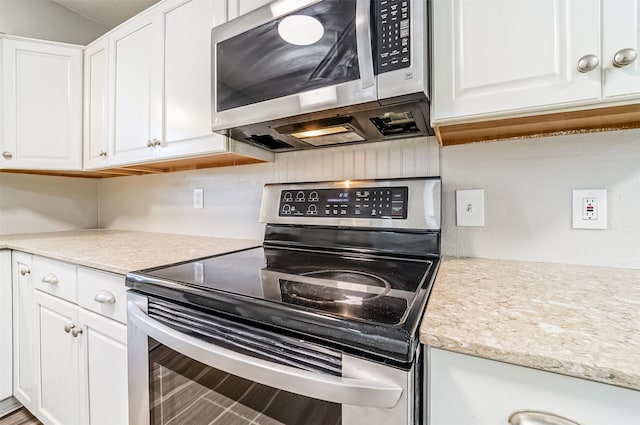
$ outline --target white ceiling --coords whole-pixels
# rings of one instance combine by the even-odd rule
[[[109,29],[113,28],[158,1],[159,0],[52,0],[70,10]]]

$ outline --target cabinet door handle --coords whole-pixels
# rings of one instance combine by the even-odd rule
[[[152,146],[157,147],[155,146],[159,146],[163,143],[159,140],[154,138],[153,140],[152,138]]]
[[[25,276],[29,274],[30,274],[30,269],[23,267],[21,268],[20,269],[20,274],[21,276]]]
[[[116,301],[115,296],[111,293],[110,292],[105,290],[102,290],[98,292],[94,298],[94,301],[104,304],[114,304]]]
[[[11,152],[5,151],[2,154],[3,158],[8,159],[12,159],[12,155],[13,156]]]
[[[548,412],[531,410],[519,410],[511,414],[508,420],[508,425],[580,425],[580,424],[572,420]]]
[[[582,73],[586,73],[592,71],[597,68],[599,64],[599,60],[597,56],[592,54],[587,55],[583,56],[578,60],[577,70]]]
[[[612,63],[613,67],[620,68],[629,65],[635,61],[637,57],[637,52],[632,48],[625,48],[615,53]]]
[[[99,154],[100,157],[102,157],[106,158],[107,156],[107,152],[103,150],[101,150]]]
[[[75,326],[74,329],[71,329],[71,333],[74,338],[75,338],[79,337],[77,336],[83,333],[83,330],[81,329],[75,329]]]
[[[147,147],[153,147],[154,145],[155,144],[151,141],[153,140],[148,140],[147,143]]]
[[[56,285],[59,282],[57,277],[55,274],[51,273],[48,274],[42,278],[42,282],[48,284]]]
[[[65,333],[70,333],[75,327],[75,325],[73,324],[68,324],[64,326],[64,329]]]

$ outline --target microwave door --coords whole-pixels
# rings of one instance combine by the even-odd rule
[[[258,24],[251,20],[251,13],[229,23],[236,33],[224,35],[226,23],[212,30],[213,70],[213,130],[221,130],[303,114],[377,100],[374,77],[369,24],[370,0],[323,0],[284,16]],[[298,45],[285,40],[279,31],[287,18],[300,16],[317,21],[323,25],[323,33],[320,39],[309,44]],[[238,26],[244,22],[244,27],[238,31]],[[266,16],[257,9],[258,16]]]

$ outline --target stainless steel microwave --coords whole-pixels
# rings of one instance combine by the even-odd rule
[[[214,131],[274,151],[284,151],[348,143],[368,142],[433,134],[429,121],[429,22],[428,3],[424,0],[277,0],[215,28],[212,32],[212,126]]]

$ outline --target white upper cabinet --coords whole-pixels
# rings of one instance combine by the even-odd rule
[[[107,161],[89,160],[85,168],[91,169],[140,164],[226,153],[264,160],[272,160],[273,156],[268,152],[229,141],[226,137],[211,132],[211,28],[226,21],[227,2],[206,0],[167,0],[156,5],[117,28],[108,35],[109,87],[110,97],[108,111],[109,119]],[[85,148],[90,150],[89,158],[101,153],[97,139],[105,134],[85,133]],[[92,87],[92,94],[85,100],[92,109],[99,103],[100,90]],[[91,113],[85,116],[85,123],[94,119],[99,115]],[[96,67],[97,79],[105,79]],[[95,66],[99,66],[100,59],[94,56]],[[90,47],[98,50],[98,42]]]
[[[603,4],[603,46],[602,55],[603,77],[603,98],[610,100],[616,100],[631,96],[637,97],[640,92],[640,58],[637,57],[640,49],[640,0],[605,0]]]
[[[106,38],[102,38],[85,49],[84,58],[84,167],[89,169],[103,167],[107,164],[108,146],[108,70],[108,44]]]
[[[163,121],[162,143],[157,151],[159,157],[172,157],[207,152],[224,151],[226,147],[225,137],[211,131],[211,29],[227,20],[225,3],[221,1],[197,0],[169,0],[159,11],[159,19],[164,27],[164,50],[163,65],[164,73],[162,81],[164,123]]]
[[[0,158],[0,168],[56,170],[81,170],[82,163],[82,47],[21,38],[5,37],[2,41],[2,97],[3,125],[0,141],[2,148],[2,158]]]
[[[228,0],[228,19],[230,20],[239,16],[247,13],[271,2],[273,0]]]
[[[577,70],[579,59],[593,55],[600,58],[600,0],[497,0],[437,0],[432,3],[433,11],[433,119],[434,123],[451,118],[507,112],[553,105],[597,100],[600,95],[600,77],[599,66],[590,72],[581,73]]]
[[[108,155],[110,164],[120,164],[154,158],[154,147],[160,144],[162,115],[161,108],[161,96],[159,82],[162,74],[157,58],[161,51],[161,47],[157,45],[162,39],[161,27],[153,19],[152,11],[147,11],[117,28],[109,37],[109,59],[112,82],[110,96],[110,145]]]

